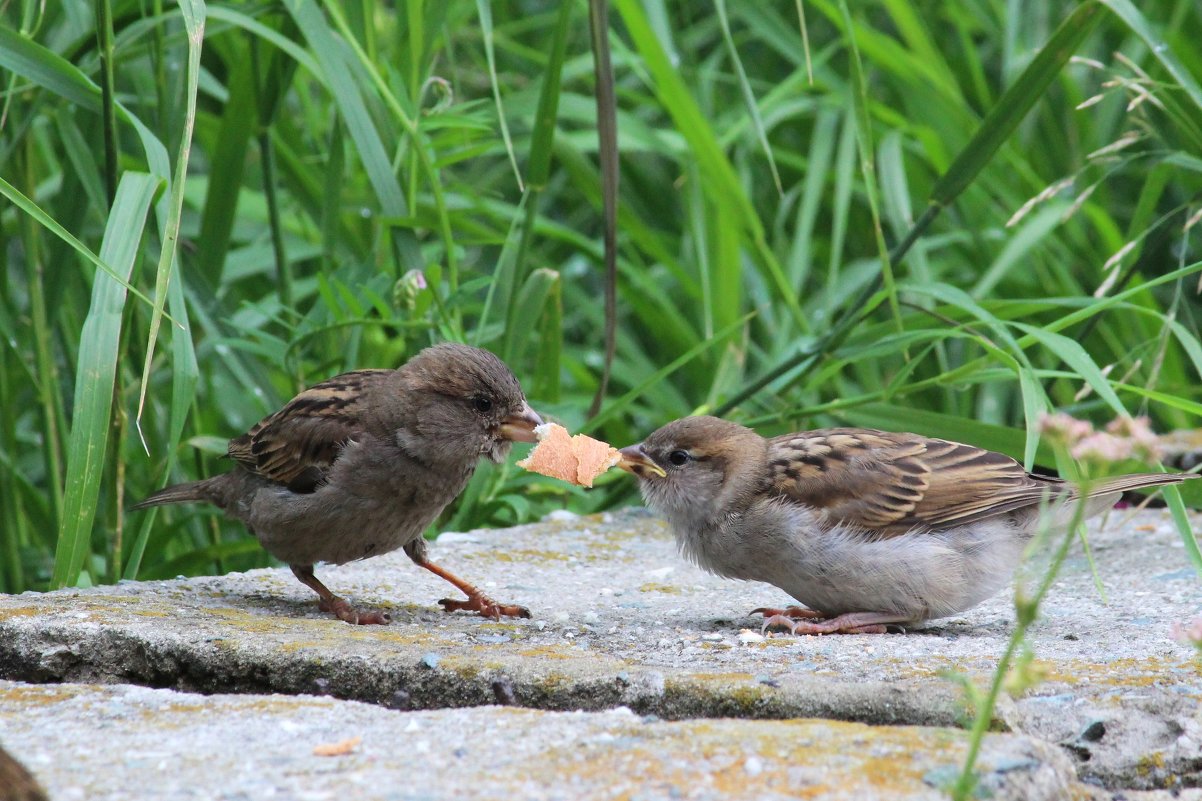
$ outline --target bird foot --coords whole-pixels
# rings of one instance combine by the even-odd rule
[[[803,618],[819,618],[823,616],[810,610],[799,610],[795,606],[783,613],[767,614],[781,610],[757,610],[766,614],[761,630],[765,631],[773,627],[781,627],[796,635],[847,634],[885,634],[888,630],[886,623],[899,622],[895,616],[875,613],[850,613],[823,620],[797,620],[790,612],[795,610],[804,612]]]
[[[387,613],[375,610],[359,611],[344,599],[334,595],[331,599],[323,599],[319,601],[319,609],[324,612],[330,613],[341,620],[354,625],[386,625],[390,623],[392,617]]]
[[[502,617],[530,618],[531,614],[528,609],[520,605],[500,604],[482,593],[469,593],[467,600],[463,600],[444,598],[437,602],[448,612],[463,611],[476,612],[482,616],[498,620]]]

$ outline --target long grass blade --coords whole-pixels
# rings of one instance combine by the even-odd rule
[[[144,448],[149,452],[141,425],[143,411],[149,384],[155,346],[164,313],[168,283],[174,270],[188,164],[191,150],[191,139],[196,116],[196,101],[205,19],[205,5],[203,0],[180,0],[180,7],[188,42],[188,55],[185,79],[186,108],[183,131],[170,190],[170,197],[162,232],[162,246],[156,271],[154,307],[150,321],[135,423]]]
[[[595,417],[600,411],[608,389],[616,345],[617,307],[616,289],[617,277],[617,225],[619,188],[618,133],[613,69],[611,62],[609,36],[609,0],[589,0],[589,13],[591,43],[594,59],[595,93],[597,112],[598,149],[603,204],[604,246],[604,301],[605,305],[604,350],[601,377],[589,409],[588,417]]]
[[[76,372],[75,394],[67,460],[63,516],[61,521],[51,587],[75,585],[90,547],[92,529],[110,429],[113,396],[126,294],[125,287],[104,273],[97,273],[88,316],[84,323]],[[126,171],[119,185],[101,247],[100,257],[109,264],[127,281],[137,261],[143,231],[158,184],[156,176]]]

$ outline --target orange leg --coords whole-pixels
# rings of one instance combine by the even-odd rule
[[[517,605],[501,604],[494,601],[473,585],[420,555],[412,558],[416,564],[449,582],[467,595],[467,600],[442,599],[438,602],[448,613],[461,610],[476,612],[483,616],[498,620],[503,616],[510,617],[531,618],[531,613],[525,607]]]
[[[387,613],[372,610],[361,612],[357,610],[346,600],[334,594],[315,576],[313,565],[289,565],[298,580],[317,593],[320,599],[319,606],[320,611],[331,613],[347,623],[363,625],[378,624],[388,624],[392,618]]]

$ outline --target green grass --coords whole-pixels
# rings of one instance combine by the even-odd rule
[[[268,563],[243,530],[201,509],[126,517],[125,506],[165,483],[220,471],[224,444],[307,384],[350,367],[397,365],[429,342],[455,338],[494,349],[514,367],[536,409],[623,446],[676,416],[713,409],[768,431],[860,423],[955,437],[1049,464],[1033,420],[1053,408],[1101,422],[1121,412],[1150,414],[1157,430],[1198,426],[1202,389],[1197,297],[1202,168],[1202,11],[1189,0],[1159,3],[1143,13],[1127,2],[926,4],[819,1],[797,2],[698,4],[612,0],[610,28],[620,172],[616,218],[616,355],[598,414],[588,414],[605,366],[605,213],[588,3],[532,2],[238,3],[13,0],[0,15],[0,404],[0,591],[247,568]],[[562,506],[586,513],[634,500],[631,484],[616,474],[586,494],[508,466],[483,469],[440,524],[446,529],[525,522]]]

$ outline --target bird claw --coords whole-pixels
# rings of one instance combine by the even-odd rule
[[[765,619],[762,625],[761,633],[765,632],[771,627],[777,626],[785,629],[794,635],[851,634],[884,634],[888,632],[888,626],[881,622],[876,622],[873,615],[861,615],[857,613],[842,615],[829,619],[813,621],[794,619],[798,617],[811,618],[823,617],[811,610],[792,607],[787,610],[764,609],[755,611],[765,614]],[[794,616],[793,611],[799,611],[807,614]]]
[[[331,613],[339,619],[353,625],[388,625],[391,621],[391,616],[387,613],[375,610],[359,611],[343,598],[336,596],[329,600],[320,600],[319,609],[324,612]]]
[[[766,633],[769,628],[778,626],[788,630],[791,633],[795,633],[795,628],[796,622],[789,617],[774,610],[765,609],[754,611],[764,613],[764,620],[761,629],[761,633]],[[773,612],[773,614],[768,614],[768,612]]]
[[[501,617],[529,618],[532,616],[528,609],[520,605],[500,604],[483,594],[469,595],[467,600],[451,599],[447,598],[441,599],[437,602],[448,612],[463,611],[475,612],[485,617],[500,621]]]

